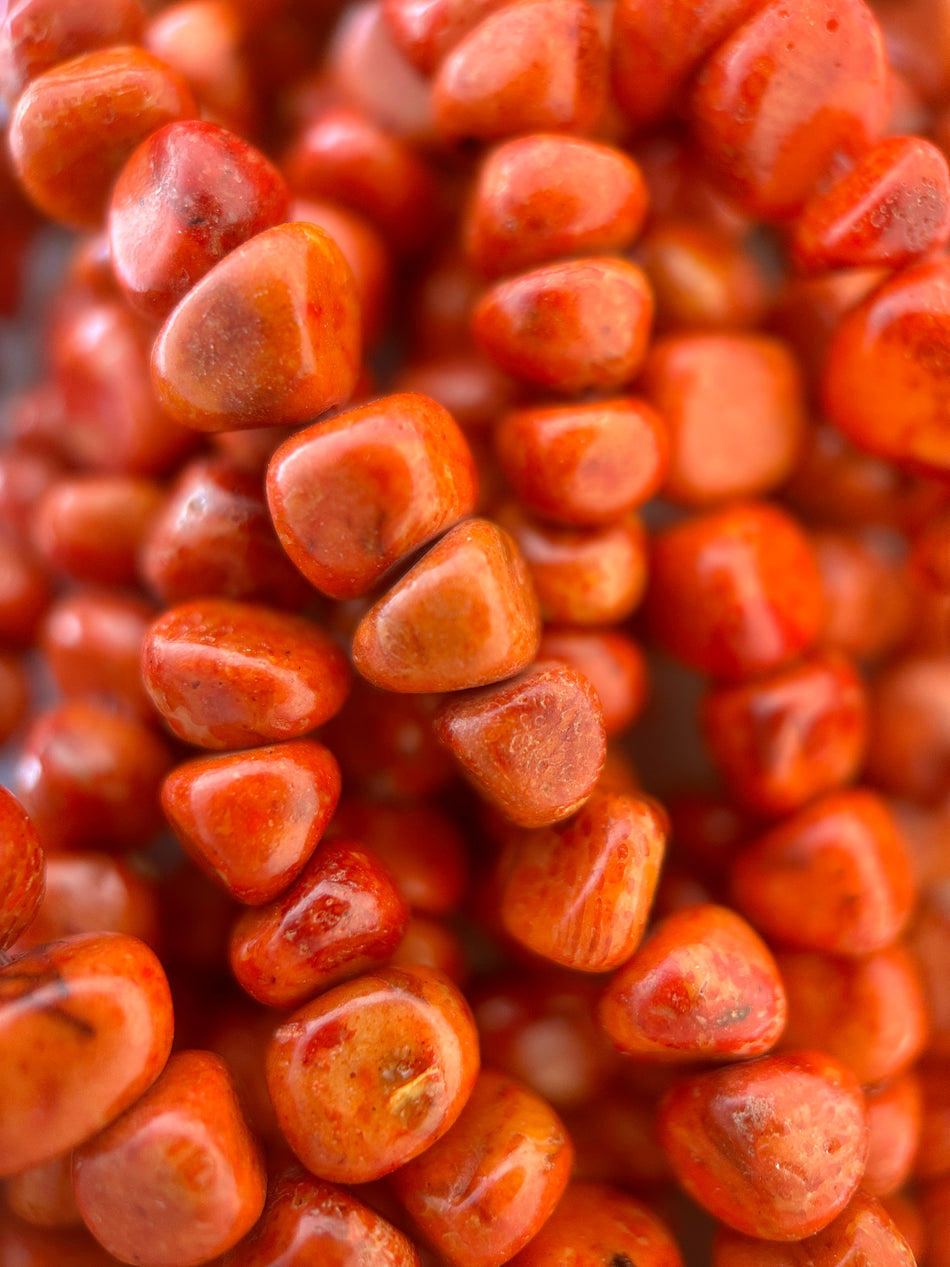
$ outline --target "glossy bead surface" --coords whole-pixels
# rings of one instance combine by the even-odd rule
[[[270,509],[281,543],[299,569],[315,587],[334,598],[352,598],[367,592],[390,567],[474,509],[478,481],[468,444],[450,414],[434,401],[413,393],[384,397],[297,433],[278,448],[269,465],[267,487]]]
[[[503,865],[500,916],[508,933],[537,954],[577,970],[603,973],[630,958],[643,936],[664,852],[665,824],[651,801],[632,795],[598,793],[572,819],[555,826],[516,835]]]
[[[603,710],[606,735],[611,738],[620,733],[636,719],[644,706],[648,689],[646,660],[637,643],[617,629],[581,629],[564,626],[547,626],[543,631],[538,653],[538,660],[560,660],[574,668],[590,681],[596,692]]]
[[[868,777],[890,794],[926,803],[939,803],[950,789],[950,667],[944,656],[906,656],[889,666],[875,679],[871,694],[871,737],[868,754]]]
[[[73,228],[100,228],[114,180],[136,146],[153,131],[170,122],[193,117],[197,108],[183,77],[141,48],[117,47],[83,54],[56,66],[34,79],[18,100],[10,125],[10,145],[16,171],[31,200],[48,216]]]
[[[319,845],[295,883],[275,900],[241,915],[232,932],[229,955],[233,973],[244,990],[259,1002],[281,1008],[297,1007],[329,987],[380,965],[396,951],[408,923],[408,907],[393,879],[375,856],[358,842],[336,837]]]
[[[288,207],[288,192],[281,176],[260,151],[216,124],[197,120],[171,124],[151,134],[128,159],[112,192],[108,221],[110,254],[117,281],[133,307],[146,316],[163,319],[194,284],[221,258],[256,234],[285,220]]]
[[[349,398],[357,379],[360,350],[360,317],[352,273],[332,239],[317,226],[298,222],[266,230],[226,255],[187,293],[165,322],[152,351],[152,380],[163,407],[180,423],[205,431],[300,423]]]
[[[684,1077],[666,1095],[659,1108],[659,1136],[680,1183],[697,1202],[731,1228],[766,1240],[795,1241],[821,1230],[844,1209],[860,1182],[868,1150],[867,1111],[859,1085],[846,1067],[822,1053],[800,1052],[765,1057],[750,1063]]]
[[[179,766],[166,777],[162,790],[163,809],[177,836],[198,866],[238,900],[254,906],[274,899],[294,882],[319,842],[340,797],[340,772],[332,753],[317,741],[303,739],[234,754],[196,758]]]
[[[869,1131],[869,1155],[862,1183],[863,1190],[878,1198],[891,1195],[902,1188],[910,1175],[922,1137],[922,1124],[925,1101],[917,1074],[912,1071],[865,1090],[868,1109]]]
[[[502,276],[571,255],[620,252],[629,246],[640,230],[647,208],[647,191],[637,165],[620,151],[586,140],[543,134],[515,139],[495,149],[482,163],[463,231],[466,254],[474,266],[486,277]]]
[[[276,1031],[265,1062],[267,1083],[284,1137],[309,1171],[332,1182],[359,1183],[386,1175],[430,1147],[456,1120],[470,1094],[478,1069],[477,1033],[465,1000],[448,980],[424,968],[390,968],[335,987],[295,1013]]]
[[[207,1051],[176,1052],[154,1085],[125,1114],[73,1154],[73,1176],[76,1199],[86,1225],[105,1248],[124,1261],[148,1267],[192,1267],[231,1247],[254,1225],[264,1204],[266,1180],[262,1157],[244,1119],[234,1079],[221,1058]]]
[[[731,866],[731,893],[737,908],[760,930],[790,946],[860,956],[890,945],[905,927],[914,901],[914,887],[909,857],[893,816],[881,798],[866,790],[831,792],[781,822],[742,850]]]
[[[790,350],[780,341],[758,334],[698,333],[670,335],[654,343],[645,361],[639,387],[666,423],[670,444],[663,492],[673,500],[693,507],[760,494],[780,485],[791,471],[799,453],[806,425],[802,378]]]
[[[925,1059],[909,1077],[916,1083],[917,1094],[918,1140],[911,1157],[913,1172],[920,1180],[927,1180],[950,1174],[950,1134],[947,1129],[950,1122],[950,1083],[947,1079],[947,1061]],[[897,1155],[906,1161],[906,1150],[897,1150]],[[897,1079],[893,1085],[901,1086],[907,1079]],[[868,1103],[873,1118],[873,1101]]]
[[[325,632],[309,621],[260,606],[207,598],[173,608],[152,623],[143,645],[142,672],[146,690],[174,733],[186,741],[207,748],[238,748],[300,737],[335,714],[346,699],[350,674],[344,655]]]
[[[519,672],[534,658],[540,634],[540,617],[526,565],[510,536],[489,520],[472,519],[455,526],[376,602],[358,626],[353,645],[354,666],[371,683],[385,690],[421,693],[456,690],[489,684]]]
[[[587,131],[598,121],[606,100],[606,56],[595,11],[585,0],[521,0],[491,12],[453,48],[441,62],[433,82],[432,101],[435,124],[442,136],[452,141],[501,139],[522,132],[558,131]]]
[[[682,1258],[671,1233],[647,1205],[624,1192],[604,1185],[574,1181],[569,1185],[552,1215],[528,1245],[510,1261],[513,1267],[619,1267],[626,1262],[641,1267],[682,1267]]]
[[[769,220],[793,215],[836,162],[856,157],[882,134],[887,114],[886,69],[882,35],[871,13],[861,0],[802,0],[793,7],[780,0],[769,0],[742,24],[704,64],[690,96],[690,118],[700,147],[722,188],[745,213]]]
[[[161,488],[154,481],[128,476],[86,475],[61,479],[52,485],[37,505],[32,527],[32,540],[38,553],[53,571],[77,580],[112,586],[136,584],[139,550],[162,501]]]
[[[536,1233],[552,1213],[568,1181],[574,1151],[561,1120],[543,1100],[506,1075],[487,1070],[481,1074],[460,1117],[451,1131],[420,1157],[398,1171],[392,1181],[396,1193],[433,1248],[455,1267],[496,1267],[508,1261]]]
[[[5,788],[0,788],[0,956],[8,949],[31,923],[42,900],[45,889],[45,866],[44,853],[37,833],[28,815],[16,798]]]
[[[267,1199],[261,1218],[251,1233],[224,1257],[221,1267],[271,1267],[278,1262],[284,1267],[305,1267],[318,1261],[321,1267],[419,1267],[419,1256],[409,1239],[349,1191],[319,1180],[298,1167],[290,1167],[277,1174],[269,1185]]]
[[[823,613],[819,573],[809,542],[795,521],[783,511],[768,504],[751,502],[699,515],[659,533],[654,540],[649,612],[654,630],[663,648],[693,669],[721,678],[738,680],[774,669],[806,650],[819,634]]]
[[[171,1048],[173,1020],[169,986],[159,961],[143,943],[118,933],[75,937],[27,954],[0,970],[0,1071],[5,1092],[0,1112],[0,1175],[13,1174],[65,1152],[96,1133],[131,1105],[159,1075]]]
[[[472,328],[477,343],[503,371],[534,384],[572,395],[588,389],[612,392],[632,380],[644,358],[653,315],[653,297],[644,273],[635,265],[621,259],[594,258],[547,265],[494,284],[474,309]]]
[[[415,0],[383,0],[383,12],[393,38],[407,59],[423,73],[428,74],[435,70],[445,54],[485,16],[502,5],[507,0],[427,0],[421,5]]]
[[[778,1042],[786,1021],[785,993],[777,965],[763,942],[743,919],[724,906],[699,905],[675,912],[659,923],[612,979],[600,1003],[600,1017],[605,1030],[621,1051],[660,1060],[744,1059],[764,1054]]]
[[[860,768],[867,744],[868,712],[866,693],[861,679],[846,658],[828,652],[815,654],[790,667],[748,683],[715,687],[706,694],[702,707],[702,723],[712,758],[736,800],[745,808],[764,815],[780,815],[795,810],[822,793],[849,782]]]
[[[509,821],[528,828],[545,826],[568,817],[589,797],[602,770],[606,754],[606,737],[602,709],[592,685],[572,667],[551,662],[539,662],[514,679],[469,693],[452,695],[441,704],[432,718],[436,735],[454,756],[464,774],[480,794],[499,809]]]
[[[621,398],[589,404],[525,408],[505,415],[495,433],[495,447],[500,467],[526,509],[543,518],[573,526],[593,526],[619,519],[656,493],[667,469],[669,446],[665,422],[644,401],[633,398]]]

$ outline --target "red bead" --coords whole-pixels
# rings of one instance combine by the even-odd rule
[[[149,136],[128,159],[112,191],[108,220],[109,248],[116,279],[133,308],[147,316],[163,320],[188,290],[224,256],[256,234],[281,223],[287,216],[289,194],[281,176],[260,151],[215,124],[196,120],[170,124]]]
[[[867,766],[868,778],[890,794],[930,804],[942,802],[950,788],[950,667],[945,656],[907,656],[888,666],[874,681],[871,694],[871,734]]]
[[[0,788],[0,957],[14,943],[33,920],[45,892],[45,868],[44,853],[36,831],[26,812],[14,796],[4,788]]]
[[[924,1106],[929,1117],[931,1107],[922,1092],[920,1079],[913,1071],[866,1090],[869,1126],[869,1155],[861,1187],[871,1195],[879,1198],[891,1195],[903,1187],[910,1175],[923,1137]]]
[[[446,53],[489,13],[500,7],[507,0],[425,0],[421,4],[416,0],[383,0],[383,12],[393,38],[406,57],[422,72],[428,74],[435,70]]]
[[[270,509],[281,542],[295,564],[314,586],[334,598],[351,598],[365,594],[389,568],[474,509],[478,480],[466,440],[449,414],[432,400],[411,393],[385,397],[308,428],[285,441],[270,460],[267,486]]]
[[[538,660],[560,660],[574,668],[590,681],[603,708],[605,729],[608,739],[622,732],[638,717],[646,701],[648,685],[646,660],[637,643],[619,630],[580,629],[561,626],[549,626],[543,631],[538,653]]]
[[[332,237],[349,265],[353,275],[360,311],[363,346],[372,346],[384,333],[389,316],[394,286],[392,254],[380,232],[363,216],[354,210],[333,202],[296,199],[292,205],[288,218],[315,224]]]
[[[32,643],[51,597],[51,584],[45,568],[29,548],[12,538],[0,537],[0,645],[7,647],[25,647]]]
[[[4,1192],[7,1206],[13,1214],[33,1226],[52,1229],[82,1227],[82,1220],[75,1202],[71,1174],[71,1154],[66,1153],[24,1171],[6,1180]]]
[[[152,623],[143,645],[142,672],[146,690],[174,733],[186,741],[207,748],[247,747],[280,740],[299,738],[338,712],[346,697],[350,674],[344,655],[328,635],[312,622],[264,607],[208,598],[174,607]]]

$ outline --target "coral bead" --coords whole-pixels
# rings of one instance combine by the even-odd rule
[[[13,944],[32,921],[43,898],[45,887],[45,870],[44,853],[35,828],[23,807],[7,789],[0,787],[0,957]]]

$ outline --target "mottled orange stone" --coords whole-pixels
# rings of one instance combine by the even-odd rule
[[[385,969],[333,988],[289,1017],[275,1033],[266,1060],[267,1085],[286,1141],[309,1171],[332,1182],[357,1183],[380,1178],[426,1150],[453,1125],[468,1098],[478,1073],[478,1044],[474,1023],[464,998],[449,980],[423,967]]]
[[[349,399],[357,380],[360,357],[360,314],[352,273],[332,238],[316,225],[299,222],[277,226],[256,235],[220,260],[185,296],[168,317],[151,352],[153,384],[163,406],[179,423],[205,432],[299,423]]]
[[[622,964],[634,952],[643,936],[663,857],[666,833],[664,820],[652,802],[637,795],[596,793],[576,816],[556,826],[518,833],[512,840],[502,866],[500,917],[508,934],[539,955],[580,971],[603,972]]]
[[[87,52],[53,67],[34,79],[19,98],[10,122],[9,142],[15,169],[30,199],[51,219],[75,228],[94,229],[101,227],[113,182],[137,145],[160,126],[196,115],[196,105],[184,78],[144,49],[127,46]]]
[[[19,1218],[37,1227],[48,1228],[66,1228],[82,1226],[82,1219],[75,1202],[71,1174],[71,1154],[67,1152],[9,1178],[5,1183],[4,1192],[7,1208]],[[0,1261],[4,1260],[0,1250]]]
[[[859,447],[918,471],[941,473],[950,468],[950,444],[948,440],[948,405],[945,387],[946,365],[950,356],[950,263],[940,259],[899,271],[843,317],[831,342],[822,379],[823,406],[829,420]]]
[[[221,1267],[272,1267],[279,1262],[283,1267],[338,1267],[420,1267],[419,1255],[409,1239],[351,1192],[313,1177],[295,1165],[278,1173],[270,1183],[264,1211],[252,1232],[223,1258]]]
[[[746,921],[725,906],[699,905],[676,911],[661,922],[611,980],[600,1004],[601,1023],[618,1048],[626,1054],[650,1056],[655,1060],[707,1060],[744,1059],[765,1054],[776,1044],[785,1026],[786,1002],[782,980],[772,954]]]
[[[883,133],[888,111],[887,72],[882,33],[863,0],[799,0],[795,5],[769,0],[732,33],[704,63],[690,94],[690,120],[702,154],[721,187],[746,214],[769,220],[795,215],[813,191],[815,184],[834,171],[835,165],[857,157]]]
[[[248,472],[228,457],[201,457],[183,468],[169,491],[143,543],[139,563],[141,575],[154,594],[167,606],[210,595],[247,602],[259,602],[293,610],[302,608],[313,593],[289,561],[279,543],[269,515],[259,475]]]
[[[463,229],[465,252],[475,268],[488,277],[499,277],[572,255],[621,252],[630,245],[639,231],[647,210],[647,189],[636,163],[618,150],[590,141],[543,133],[511,140],[494,150],[482,163]]]
[[[873,1263],[875,1267],[915,1267],[916,1259],[905,1239],[882,1205],[872,1197],[859,1191],[840,1214],[825,1228],[797,1243],[787,1244],[766,1243],[722,1228],[717,1234],[712,1247],[711,1267],[841,1267],[845,1264]]]
[[[256,148],[214,123],[195,120],[167,125],[149,136],[128,159],[112,192],[108,221],[110,256],[118,285],[137,312],[163,320],[190,288],[229,252],[259,232],[281,223],[287,216],[289,196],[282,176]]]
[[[516,678],[471,692],[451,694],[432,716],[436,735],[458,762],[462,772],[481,795],[500,810],[509,821],[526,828],[541,827],[568,817],[589,797],[602,770],[606,754],[606,736],[601,705],[590,682],[573,668],[554,662],[538,662]]]
[[[624,1192],[606,1185],[574,1181],[569,1185],[552,1215],[528,1245],[510,1261],[512,1267],[627,1267],[682,1267],[683,1261],[672,1234],[647,1204]]]
[[[573,526],[595,526],[617,520],[656,494],[667,470],[669,449],[668,434],[663,419],[645,402],[632,397],[565,406],[536,406],[508,413],[495,430],[494,441],[499,466],[525,508],[541,517]]]
[[[441,62],[433,80],[432,103],[435,124],[442,136],[452,141],[495,140],[526,132],[563,131],[587,132],[599,120],[605,105],[607,82],[606,54],[595,9],[585,0],[516,0],[489,14],[454,46]]]
[[[301,737],[339,711],[348,691],[350,675],[345,657],[328,634],[310,621],[261,606],[207,598],[172,608],[151,625],[143,645],[142,672],[146,690],[174,733],[188,742],[207,748],[238,748]]]
[[[502,6],[508,0],[426,0],[421,4],[416,0],[383,0],[382,9],[393,39],[407,59],[423,73],[428,74],[435,70],[442,59],[463,37],[489,13]]]
[[[262,1004],[282,1008],[297,1007],[329,987],[380,965],[396,951],[408,923],[409,909],[394,880],[378,859],[358,842],[337,837],[320,844],[295,883],[272,902],[244,913],[237,921],[231,934],[230,961],[233,973],[244,990]]]
[[[79,475],[57,480],[46,492],[35,508],[31,537],[37,552],[53,572],[63,574],[71,579],[109,586],[134,585],[138,578],[138,553],[162,502],[162,489],[155,481],[123,475]]]
[[[826,1227],[845,1207],[859,1185],[868,1150],[867,1111],[859,1084],[845,1065],[821,1053],[805,1051],[761,1058],[756,1061],[684,1077],[674,1084],[661,1103],[658,1122],[661,1142],[681,1185],[699,1204],[728,1226],[751,1236],[774,1241],[797,1241]]]
[[[172,1056],[160,1077],[128,1111],[73,1154],[73,1178],[77,1203],[88,1228],[105,1248],[121,1260],[147,1267],[196,1267],[237,1243],[256,1222],[265,1200],[266,1178],[262,1155],[245,1121],[235,1081],[222,1058],[207,1051],[181,1051]]]
[[[639,715],[646,701],[648,683],[646,659],[638,644],[622,631],[611,629],[582,629],[566,626],[549,626],[544,629],[538,651],[538,660],[561,660],[588,678],[596,692],[603,710],[606,735],[609,739],[625,730]]]
[[[950,665],[944,655],[905,656],[887,666],[875,680],[871,689],[871,727],[867,767],[869,779],[890,794],[930,804],[941,802],[950,790]]]
[[[734,904],[758,929],[790,946],[851,955],[863,955],[885,947],[895,940],[907,923],[915,897],[910,858],[894,818],[883,799],[869,791],[859,789],[828,793],[761,835],[738,854],[731,866],[731,891]]]
[[[867,744],[868,706],[864,684],[850,661],[836,652],[818,652],[791,666],[748,683],[717,686],[707,692],[702,705],[702,724],[710,754],[736,801],[749,811],[768,816],[785,814],[853,779],[862,764]]]
[[[503,371],[534,384],[570,395],[590,389],[613,392],[633,380],[645,356],[653,315],[653,298],[643,270],[626,260],[603,257],[548,264],[497,283],[487,291],[474,310],[471,326],[478,345]]]
[[[777,957],[788,1000],[788,1022],[781,1044],[784,1048],[807,1047],[825,1051],[847,1065],[863,1085],[897,1076],[910,1066],[922,1052],[927,1038],[927,1008],[919,971],[908,949],[899,943],[874,953],[853,959],[810,951],[780,952]]]
[[[458,1121],[449,1133],[420,1157],[398,1171],[391,1182],[397,1194],[431,1246],[454,1267],[501,1267],[532,1238],[552,1213],[568,1182],[574,1150],[563,1124],[546,1102],[504,1073],[483,1070]]]
[[[569,527],[547,523],[524,512],[516,502],[504,504],[496,510],[497,521],[513,537],[526,563],[545,621],[575,626],[605,626],[621,622],[639,605],[646,587],[649,543],[642,521],[634,512],[604,526],[588,528]]]
[[[162,804],[170,825],[197,865],[236,899],[253,906],[273,900],[296,880],[324,833],[339,799],[341,785],[340,770],[330,750],[314,740],[303,739],[232,754],[196,758],[177,767],[166,777],[162,790]]]
[[[44,896],[45,886],[45,858],[37,832],[24,808],[12,793],[0,786],[0,958],[32,922]]]
[[[903,267],[945,244],[950,236],[950,170],[942,152],[930,142],[915,136],[885,138],[859,159],[853,168],[828,191],[819,191],[809,200],[796,224],[790,246],[792,260],[800,270],[814,272],[827,269],[884,265],[894,268]]]
[[[673,500],[693,507],[762,494],[780,485],[791,472],[801,450],[806,424],[802,377],[791,351],[779,340],[758,333],[674,333],[654,343],[645,361],[639,387],[667,425],[669,440],[669,460],[663,486],[664,494]]]
[[[524,560],[508,534],[488,519],[472,519],[455,526],[376,602],[357,627],[353,645],[353,661],[358,671],[374,685],[386,690],[414,693],[450,691],[490,684],[519,672],[534,658],[540,634],[538,606]]]
[[[161,783],[173,759],[170,747],[154,729],[134,717],[122,715],[101,704],[78,699],[65,701],[35,716],[20,749],[14,770],[13,783],[46,848],[124,849],[145,847],[161,824],[159,793]]]
[[[91,1137],[135,1102],[161,1072],[171,1048],[173,1023],[171,995],[162,966],[151,950],[133,937],[109,933],[74,937],[22,956],[0,970],[0,1082],[5,1090],[0,1106],[0,1176],[8,1176],[55,1157]]]
[[[739,680],[774,669],[805,651],[817,639],[824,614],[819,572],[808,539],[793,518],[779,508],[762,502],[748,502],[701,514],[658,533],[654,539],[648,607],[653,629],[663,648],[692,668],[720,678]]]
[[[875,1197],[882,1198],[898,1192],[909,1178],[926,1130],[924,1126],[925,1112],[929,1116],[932,1107],[922,1092],[921,1081],[916,1072],[906,1072],[876,1086],[865,1089],[868,1111],[869,1133],[869,1154],[862,1185],[863,1190]]]
[[[407,393],[383,397],[297,433],[278,447],[268,467],[267,498],[279,538],[293,562],[315,587],[337,599],[364,595],[390,567],[474,510],[478,478],[467,442],[449,413],[432,399]]]

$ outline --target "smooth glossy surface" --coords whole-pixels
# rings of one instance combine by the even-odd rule
[[[17,799],[5,788],[0,788],[0,956],[8,949],[31,923],[42,900],[45,889],[45,859],[38,835],[27,813]]]

